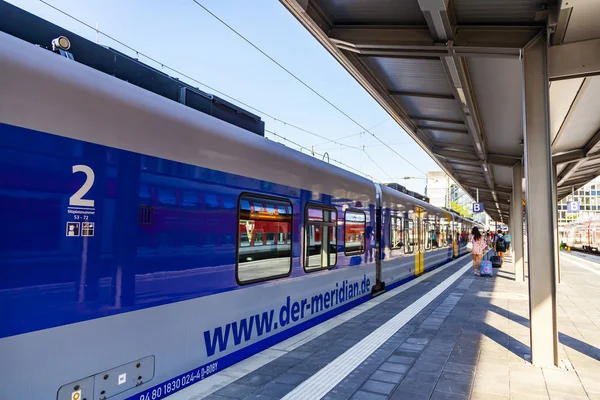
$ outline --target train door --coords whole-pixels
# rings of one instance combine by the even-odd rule
[[[460,226],[458,222],[459,221],[454,220],[452,224],[453,230],[452,239],[453,257],[458,257],[459,255],[459,241],[456,239],[460,236],[459,229],[460,231]]]
[[[592,250],[597,252],[600,248],[600,232],[599,227],[600,227],[599,223],[594,221],[590,223],[590,224],[591,246]]]
[[[419,207],[415,207],[415,218],[416,234],[415,269],[415,274],[418,275],[422,274],[424,271],[424,217],[424,210]]]

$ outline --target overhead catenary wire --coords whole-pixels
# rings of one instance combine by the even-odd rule
[[[134,52],[136,55],[141,56],[151,61],[165,69],[169,70],[212,91],[230,99],[269,118],[273,119],[273,121],[280,122],[295,129],[325,140],[329,143],[335,143],[349,148],[361,150],[359,147],[349,145],[333,140],[281,119],[263,111],[202,82],[193,77],[170,66],[140,51],[103,31],[99,30],[97,26],[93,26],[68,13],[44,0],[38,0],[42,3],[58,12],[92,30],[97,33]],[[376,178],[338,160],[330,159],[332,161],[374,181],[378,181]],[[271,131],[267,130],[266,131],[310,152],[324,156],[324,154],[317,153],[305,146],[303,146]],[[365,132],[360,132],[350,136],[355,136]],[[375,125],[377,126],[387,121],[387,120]]]
[[[199,80],[152,57],[140,51],[129,45],[89,24],[53,5],[44,0],[38,0],[42,3],[60,13],[95,31],[97,35],[100,34],[133,52],[138,56],[141,56],[151,61],[165,69],[171,71],[216,93],[269,118],[276,122],[280,122],[292,128],[330,142],[334,142],[345,147],[353,148],[355,147],[335,140],[331,140],[327,137],[314,132],[272,115],[221,91]]]
[[[231,26],[211,11],[205,6],[197,0],[191,0],[196,4],[243,40],[278,66],[296,80],[324,101],[366,132],[371,135],[408,164],[414,168],[425,176],[428,174],[416,166],[374,134],[351,116],[325,97],[280,63]]]
[[[318,146],[345,139],[360,135],[364,133],[366,133],[362,131],[360,131],[360,132],[349,135],[342,137],[334,139],[330,139],[326,141],[321,143],[315,144],[315,146]],[[390,121],[390,118],[385,120],[370,127],[369,129],[374,129],[383,124],[386,122]]]
[[[306,146],[300,144],[294,141],[276,133],[272,131],[265,129],[266,132],[270,134],[280,138],[292,144],[313,154],[320,155],[318,156],[324,157],[324,153],[315,152],[314,150]],[[329,157],[329,161],[334,162],[356,172],[361,175],[366,177],[374,181],[381,182],[374,177],[344,163],[338,160]]]
[[[381,171],[393,182],[394,180],[376,161],[372,158],[363,146],[363,151],[365,154]]]

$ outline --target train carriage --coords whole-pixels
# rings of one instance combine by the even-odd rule
[[[595,218],[593,219],[573,222],[567,225],[565,228],[567,232],[567,237],[566,244],[570,249],[593,252],[599,252],[600,246],[600,219]]]

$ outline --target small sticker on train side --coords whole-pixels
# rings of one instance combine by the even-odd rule
[[[94,226],[95,226],[94,222],[82,222],[82,225],[81,236],[94,236]]]
[[[75,237],[81,236],[80,235],[80,223],[78,222],[67,222],[66,227],[66,236]]]
[[[82,391],[80,390],[76,390],[78,391],[72,392],[71,399],[72,400],[81,400]]]

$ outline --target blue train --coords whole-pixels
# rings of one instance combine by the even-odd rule
[[[466,253],[463,233],[471,230],[473,222],[192,109],[34,45],[0,32],[0,311],[0,399],[161,399],[268,347]]]

